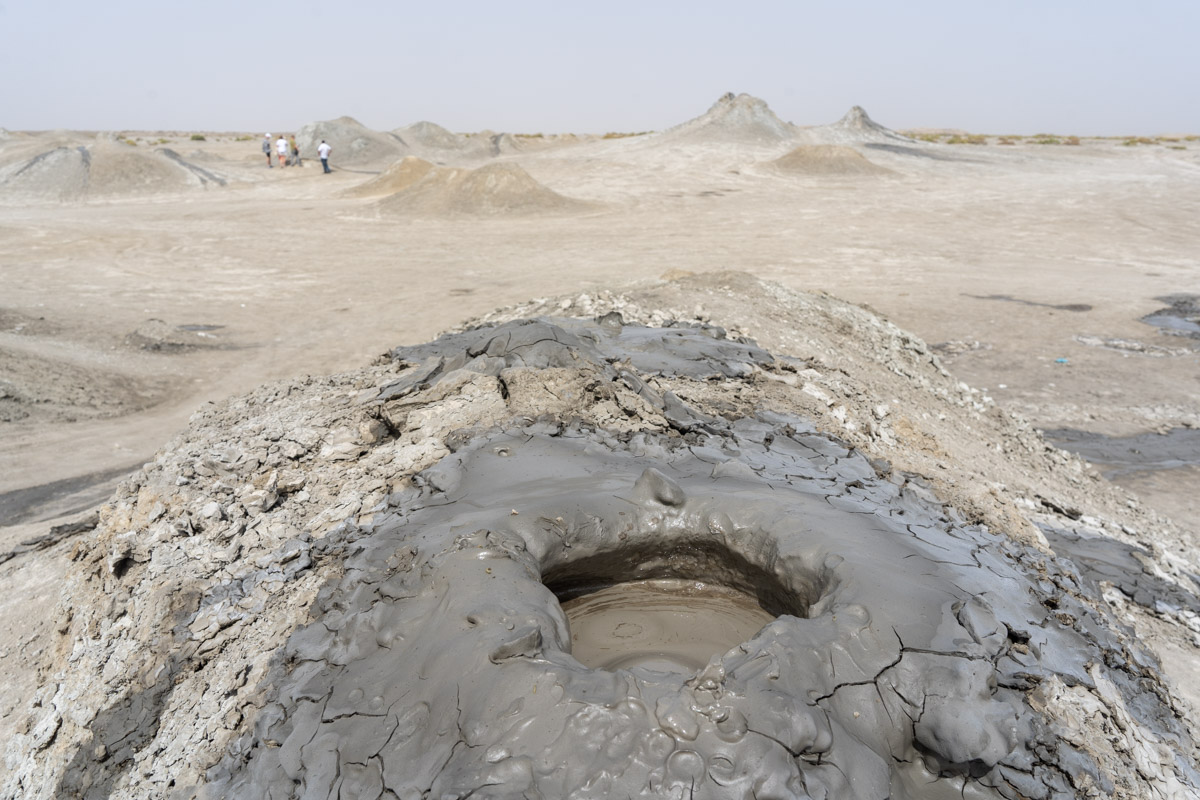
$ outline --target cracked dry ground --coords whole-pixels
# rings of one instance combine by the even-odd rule
[[[1005,531],[1011,508],[965,514],[940,500],[936,483],[829,432],[806,404],[832,388],[812,362],[779,358],[710,326],[640,327],[611,314],[594,321],[559,319],[489,325],[393,353],[390,363],[332,378],[272,386],[205,413],[106,507],[96,536],[81,544],[62,608],[59,670],[39,693],[24,744],[35,754],[14,764],[6,796],[463,797],[1178,797],[1199,786],[1192,733],[1149,652],[1114,618],[1094,585],[1025,530]],[[777,619],[694,674],[586,668],[570,656],[568,624],[555,594],[570,587],[650,578],[701,582],[746,592]],[[972,407],[926,351],[911,347],[902,369],[920,373],[947,409]],[[867,403],[878,442],[897,437]],[[1039,524],[1073,525],[1039,504]],[[859,408],[847,401],[840,420],[855,419]]]

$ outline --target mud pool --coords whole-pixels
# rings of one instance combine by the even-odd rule
[[[774,616],[760,607],[754,599],[742,593],[697,582],[659,580],[616,584],[562,603],[570,631],[570,652],[577,661],[591,668],[612,669],[640,667],[667,672],[693,673],[704,668],[710,660],[753,638]]]

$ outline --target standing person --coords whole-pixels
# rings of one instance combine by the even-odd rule
[[[332,147],[323,139],[317,149],[323,166],[324,172],[327,174],[331,172],[328,162],[329,155],[332,149]]]
[[[288,136],[290,150],[292,158],[292,164],[295,166],[302,166],[299,149],[294,135],[290,135]]]
[[[288,143],[282,133],[276,143],[276,147],[279,163],[281,167],[286,166],[288,151]]]
[[[266,157],[268,167],[273,169],[271,146],[271,137],[269,133],[265,133],[262,145],[262,150]]]

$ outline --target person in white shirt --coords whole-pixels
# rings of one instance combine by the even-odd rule
[[[276,142],[276,151],[277,149],[279,163],[281,167],[286,166],[288,151],[288,143],[282,134]]]
[[[332,148],[325,140],[322,140],[317,150],[325,172],[327,174],[331,172],[328,163],[328,158]]]

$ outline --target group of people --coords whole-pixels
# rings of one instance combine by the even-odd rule
[[[262,150],[266,157],[268,168],[274,168],[273,153],[277,155],[280,167],[291,166],[302,166],[302,162],[299,149],[293,134],[285,138],[282,133],[272,145],[271,134],[266,133],[262,143]],[[332,147],[323,139],[317,149],[325,174],[331,173],[328,162]]]

